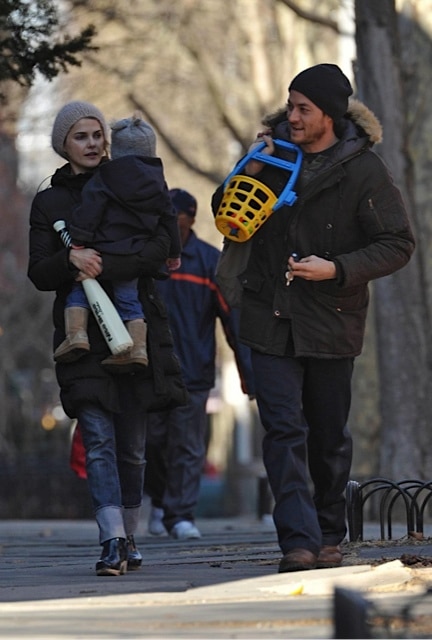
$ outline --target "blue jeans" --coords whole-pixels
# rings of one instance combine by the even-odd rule
[[[281,357],[262,354],[252,350],[252,363],[256,386],[256,397],[262,423],[266,433],[263,440],[263,459],[275,501],[274,518],[280,546],[284,554],[295,548],[305,548],[316,554],[322,545],[338,545],[346,535],[344,491],[349,478],[352,458],[352,440],[347,428],[351,397],[352,358],[327,359]],[[314,485],[311,493],[310,479]]]
[[[129,532],[125,532],[123,517],[125,510],[137,510],[142,504],[145,463],[145,441],[147,416],[141,412],[137,412],[133,408],[118,414],[110,412],[95,404],[88,403],[80,408],[77,413],[86,454],[86,465],[88,484],[97,521],[100,529],[101,541],[117,537],[124,537]]]
[[[140,319],[144,317],[143,309],[139,300],[137,286],[139,280],[135,279],[130,281],[113,281],[112,286],[113,284],[114,303],[122,321],[126,322],[131,320]],[[75,282],[72,287],[71,291],[68,295],[66,301],[65,308],[74,307],[82,307],[90,309],[84,290],[80,282]]]
[[[145,475],[145,490],[152,499],[152,504],[164,510],[164,524],[169,532],[176,523],[184,520],[193,521],[199,495],[201,478],[205,461],[206,449],[207,420],[206,405],[210,390],[190,391],[190,400],[187,405],[168,411],[148,414],[147,452],[147,465]]]

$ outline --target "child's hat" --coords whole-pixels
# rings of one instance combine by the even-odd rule
[[[113,159],[126,155],[136,155],[156,157],[156,136],[154,131],[150,125],[143,120],[141,113],[135,112],[132,117],[120,120],[111,124],[111,155]]]

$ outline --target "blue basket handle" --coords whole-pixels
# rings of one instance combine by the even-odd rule
[[[285,148],[295,153],[295,161],[293,162],[266,154],[260,152],[267,144],[263,142],[241,159],[227,177],[224,183],[224,191],[232,178],[236,175],[241,172],[248,162],[252,160],[256,160],[276,167],[291,172],[291,174],[286,185],[279,196],[273,210],[274,211],[284,205],[292,206],[297,199],[297,195],[293,189],[299,175],[303,156],[301,150],[298,146],[280,139],[274,139],[273,143],[277,146]]]

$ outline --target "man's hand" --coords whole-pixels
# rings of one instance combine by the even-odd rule
[[[336,279],[336,268],[333,262],[314,255],[302,258],[298,261],[291,257],[288,259],[288,269],[292,275],[292,277],[299,277],[306,280],[317,281]]]
[[[93,249],[89,248],[85,248],[83,249],[71,249],[69,255],[69,260],[80,272],[80,273],[76,280],[81,281],[86,278],[95,278],[102,273],[102,259],[99,253]]]
[[[266,132],[258,134],[257,139],[249,148],[249,152],[260,145],[265,141],[266,145],[261,151],[261,153],[269,155],[273,155],[275,150],[275,146],[272,137]],[[250,160],[245,167],[245,172],[247,175],[254,176],[262,170],[264,163],[256,160]]]

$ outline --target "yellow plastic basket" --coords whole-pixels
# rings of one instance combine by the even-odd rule
[[[218,230],[229,239],[236,242],[245,242],[260,228],[273,212],[273,208],[277,201],[277,197],[266,185],[251,177],[236,174],[229,182],[226,188],[220,205],[215,217],[215,223]]]

